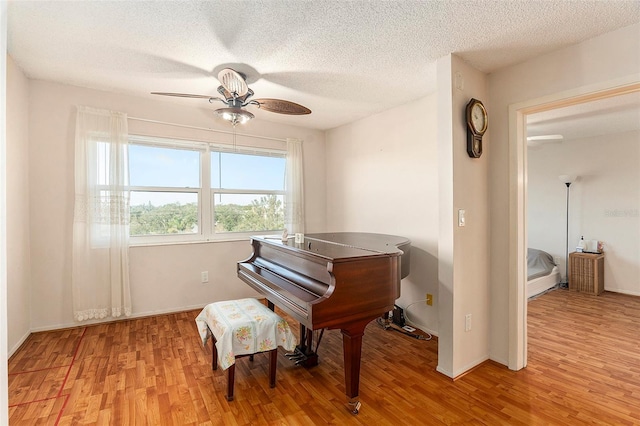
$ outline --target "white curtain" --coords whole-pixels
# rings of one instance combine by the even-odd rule
[[[304,196],[303,173],[303,158],[302,141],[295,139],[287,139],[286,174],[285,191],[286,189],[285,204],[285,227],[289,234],[305,232],[304,217]]]
[[[128,180],[128,131],[126,114],[80,106],[77,109],[75,143],[75,200],[73,230],[72,269],[72,282],[74,318],[79,321],[132,314],[129,283],[129,194],[127,190]]]

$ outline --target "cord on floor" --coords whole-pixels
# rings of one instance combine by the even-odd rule
[[[424,332],[428,335],[427,336],[411,333],[404,330],[398,327],[394,323],[385,324],[385,320],[382,318],[377,318],[377,322],[383,329],[395,331],[408,336],[416,339],[421,340],[427,341],[432,339],[432,334]]]

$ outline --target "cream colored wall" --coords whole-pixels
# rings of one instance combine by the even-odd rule
[[[0,90],[0,359],[4,360],[8,358],[7,344],[8,340],[7,285],[7,259],[6,252],[7,244],[6,231],[7,227],[6,212],[7,208],[6,199],[6,179],[7,175],[6,168],[6,125],[7,99],[6,90]],[[0,84],[6,84],[6,72],[7,64],[6,45],[7,23],[7,2],[0,2]],[[0,362],[0,424],[8,424],[8,395],[7,362]]]
[[[445,58],[438,63],[438,93],[420,100],[329,131],[327,137],[327,229],[337,231],[348,230],[405,235],[412,240],[412,272],[402,283],[402,295],[397,304],[403,306],[424,299],[425,293],[434,292],[434,307],[427,307],[422,302],[411,307],[408,313],[416,325],[439,334],[438,370],[453,378],[489,357],[489,231],[488,164],[492,149],[489,134],[485,135],[485,152],[481,159],[470,159],[466,152],[465,106],[471,97],[486,99],[486,77],[454,56]],[[457,208],[467,209],[467,223],[465,228],[457,228]],[[451,90],[451,82],[458,73],[464,80],[464,90]],[[465,332],[465,314],[472,314],[472,330]]]
[[[33,298],[31,318],[33,331],[77,325],[72,318],[71,280],[71,251],[74,190],[73,179],[75,105],[84,105],[126,112],[129,116],[202,127],[230,130],[224,123],[217,124],[210,109],[176,105],[159,98],[152,100],[36,80],[30,82],[29,122],[30,142],[29,162],[32,283]],[[200,307],[208,302],[256,294],[236,277],[235,264],[249,255],[251,250],[248,241],[141,247],[131,247],[130,252],[130,270],[133,315],[137,316]],[[325,212],[324,132],[266,122],[255,119],[240,129],[246,133],[278,138],[294,137],[304,140],[306,225],[309,232],[324,231]],[[130,120],[130,132],[143,128],[148,133],[190,136],[193,132],[187,129],[154,125],[147,125]],[[209,284],[200,284],[200,272],[209,270]]]
[[[82,104],[124,111],[136,116],[207,127],[213,126],[211,115],[202,109],[178,106],[115,94],[32,80],[30,84],[29,124],[30,138],[29,166],[32,281],[33,294],[31,323],[36,330],[72,325],[70,289],[70,253],[73,188],[73,105]],[[515,321],[508,296],[516,282],[510,282],[509,247],[515,236],[510,210],[515,198],[511,177],[513,141],[509,141],[508,107],[512,104],[631,75],[640,70],[640,25],[634,25],[491,74],[488,78],[488,96],[484,97],[490,116],[490,141],[481,160],[486,161],[490,207],[490,257],[480,251],[471,254],[471,266],[490,261],[490,329],[487,335],[491,358],[506,364],[517,334],[510,327]],[[374,206],[384,197],[393,197],[399,206],[414,205],[415,179],[402,189],[382,184],[387,191],[373,192],[364,178],[356,179],[364,185],[360,188],[331,176],[346,176],[339,165],[352,166],[341,154],[349,154],[356,159],[357,170],[366,169],[357,159],[363,154],[337,144],[369,137],[383,151],[372,161],[387,164],[382,160],[390,158],[413,162],[416,156],[393,151],[387,157],[383,138],[355,125],[329,131],[326,159],[322,132],[282,126],[255,120],[246,131],[278,137],[297,137],[305,139],[307,232],[340,229],[369,230],[382,224],[377,211],[367,209],[364,219],[362,204],[350,201],[349,194],[359,197],[358,189],[368,195]],[[164,247],[133,248],[131,253],[134,311],[140,313],[162,312],[200,303],[203,294],[211,300],[234,294],[228,279],[241,286],[231,270],[219,270],[220,286],[204,286],[192,280],[204,268],[220,268],[212,259],[227,256],[229,265],[248,254],[240,243],[209,243],[201,251],[193,248],[199,245]],[[449,353],[449,365],[438,365],[450,375],[482,358],[482,328],[487,309],[482,293],[484,279],[480,278],[480,289],[467,296],[456,287],[459,277],[473,277],[473,266],[458,272],[459,253],[452,243],[481,236],[466,228],[458,237],[451,232],[450,254],[437,264],[439,231],[428,224],[406,222],[379,231],[402,234],[421,242],[425,254],[421,267],[428,278],[414,285],[415,276],[410,276],[403,285],[403,295],[422,297],[422,292],[431,287],[432,269],[440,269],[440,279],[449,279],[441,267],[450,260],[452,290],[450,308],[451,324],[432,325],[438,315],[442,320],[442,294],[435,295],[440,314],[422,313],[426,328],[436,328],[442,338],[444,327],[451,326],[451,346],[456,352],[471,348],[476,340],[481,343],[478,350],[459,358]],[[437,208],[449,211],[441,223],[453,224],[454,208],[470,208],[468,221],[482,223],[482,202],[464,188],[462,198],[451,192],[451,209],[438,205],[443,196],[434,195],[432,187],[424,202],[434,202],[435,213],[424,211],[424,215],[438,221]],[[454,129],[461,118],[451,114],[468,100],[455,96],[445,108],[447,116],[441,114],[440,95],[437,102],[438,125],[423,116],[432,138],[443,122],[452,128],[450,139],[463,146]],[[421,174],[412,167],[396,166],[393,171],[411,178],[444,176],[441,172]],[[170,263],[183,270],[183,282],[176,283],[176,277],[167,266],[164,276],[149,266]],[[473,315],[472,334],[459,340],[456,336],[469,309]],[[467,72],[462,64],[452,58],[449,80],[457,68]],[[458,170],[452,169],[450,173],[456,188],[467,183],[458,181]],[[422,134],[421,124],[407,127],[409,133]],[[384,135],[385,127],[373,120],[368,123]],[[485,173],[474,168],[463,171],[462,179],[467,179],[466,173]],[[382,112],[380,123],[394,128]],[[347,212],[342,216],[330,206],[339,206]],[[440,158],[433,141],[428,150]],[[458,165],[458,154],[451,153],[452,164]],[[377,176],[386,170],[375,168],[374,180],[378,182]],[[324,161],[329,179],[325,188]],[[464,98],[473,91],[465,88]],[[324,205],[327,196],[326,225]],[[470,249],[481,247],[471,243]],[[180,297],[178,304],[171,299]]]
[[[452,69],[452,59],[450,55],[437,60],[437,136],[438,178],[439,185],[438,196],[439,215],[437,264],[438,278],[438,328],[439,332],[438,347],[438,363],[437,370],[451,377],[453,377],[454,335],[454,228],[456,221],[454,217],[454,165],[453,135],[452,92],[453,88]]]
[[[489,187],[491,203],[491,322],[490,337],[491,358],[499,362],[509,364],[510,368],[518,368],[515,356],[517,345],[522,342],[522,336],[513,325],[519,322],[517,303],[508,296],[516,291],[516,281],[510,277],[510,247],[514,246],[517,239],[517,226],[514,206],[518,197],[517,187],[525,180],[521,172],[518,176],[516,159],[514,155],[516,139],[510,139],[509,106],[565,92],[588,90],[592,86],[603,87],[609,82],[614,85],[617,80],[637,75],[640,69],[640,24],[635,24],[502,70],[488,76],[490,98],[487,106],[491,115],[490,128],[492,150],[489,163]]]
[[[436,139],[437,115],[435,94],[332,130],[327,132],[327,230],[332,231],[353,231],[397,234],[412,240],[411,273],[402,283],[399,306],[405,307],[414,302],[419,302],[408,308],[408,317],[416,326],[437,333],[437,302],[438,172]],[[427,293],[434,294],[434,306],[427,306],[424,302]]]
[[[489,270],[490,262],[489,239],[489,218],[488,165],[493,152],[490,130],[483,136],[483,155],[476,159],[470,158],[466,151],[466,105],[472,97],[487,103],[486,76],[473,68],[453,54],[438,61],[438,148],[440,179],[439,278],[439,319],[440,327],[438,359],[438,371],[454,378],[489,358],[489,321],[490,317],[489,294]],[[458,225],[458,212],[461,208],[465,210],[466,224],[463,228]],[[465,315],[471,315],[471,330],[465,331]]]
[[[29,88],[28,80],[11,57],[7,56],[6,96],[8,105],[6,117],[7,129],[6,142],[7,175],[6,180],[7,202],[7,279],[8,350],[11,355],[28,336],[30,332],[31,293],[30,276],[31,278],[29,214],[29,167],[28,110]]]
[[[602,240],[605,245],[605,290],[640,295],[640,167],[640,132],[634,131],[574,140],[566,140],[559,144],[550,144],[528,150],[528,232],[529,246],[545,250],[561,261],[560,266],[563,276],[565,272],[564,259],[566,255],[566,186],[557,179],[559,175],[570,173],[578,175],[579,179],[570,186],[569,233],[569,250],[573,252],[580,238]]]
[[[464,86],[461,90],[454,86],[452,98],[454,167],[454,272],[455,291],[454,296],[454,360],[452,373],[454,377],[488,359],[489,349],[489,271],[490,263],[489,236],[489,204],[488,181],[489,164],[493,151],[490,127],[483,137],[483,155],[477,159],[470,158],[466,151],[466,105],[472,97],[487,103],[486,75],[476,70],[453,54],[452,79],[462,78]],[[462,227],[457,226],[456,218],[458,209],[465,209],[466,225]],[[471,315],[471,331],[465,331],[465,315]]]

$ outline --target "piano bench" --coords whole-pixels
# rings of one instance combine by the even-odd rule
[[[271,388],[276,387],[276,376],[277,354],[277,348],[267,351],[269,354],[269,383]],[[235,361],[227,370],[227,393],[226,397],[227,401],[233,401],[234,397],[235,367]],[[216,340],[214,336],[212,339],[212,370],[217,370],[217,355]],[[254,354],[247,354],[235,356],[235,360],[248,356],[251,362],[254,360]]]
[[[296,340],[291,331],[287,322],[267,307],[254,298],[209,303],[198,316],[196,322],[203,344],[210,338],[212,339],[212,369],[216,370],[219,364],[224,369],[228,369],[227,390],[227,400],[232,401],[234,396],[235,360],[242,357],[249,356],[252,361],[255,353],[269,352],[270,362],[269,366],[270,386],[275,387],[277,356],[277,346],[282,346],[289,351],[294,351],[296,344]]]

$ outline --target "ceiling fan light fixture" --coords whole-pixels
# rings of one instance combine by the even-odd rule
[[[243,124],[255,117],[253,114],[241,108],[233,107],[225,108],[218,109],[214,112],[223,119],[230,122],[234,126],[238,124]]]

